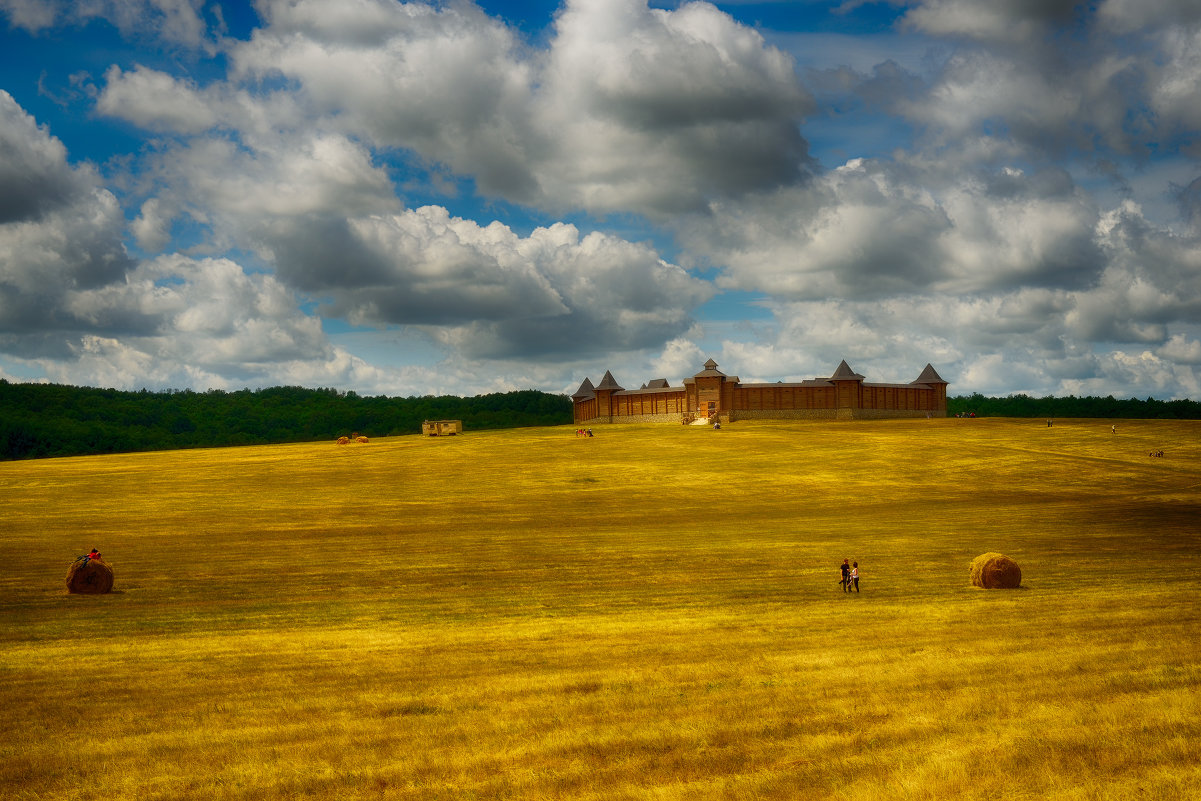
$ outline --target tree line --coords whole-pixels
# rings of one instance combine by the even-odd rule
[[[1149,397],[1144,400],[1089,396],[1045,397],[1034,398],[1023,394],[1012,395],[1001,398],[989,397],[977,393],[969,396],[947,397],[948,415],[974,413],[978,416],[1032,418],[1099,418],[1136,419],[1201,419],[1201,403],[1187,399],[1164,401]]]
[[[572,423],[572,403],[566,396],[530,390],[465,397],[445,396],[404,397],[368,396],[326,388],[277,387],[229,392],[218,390],[125,391],[61,385],[14,383],[0,379],[0,460],[107,453],[322,440],[358,432],[368,437],[419,434],[422,421],[429,419],[459,419],[468,431]],[[948,413],[998,417],[1201,419],[1201,403],[1192,400],[1118,399],[1111,397],[1032,397],[1020,394],[999,398],[978,394],[948,397]]]
[[[0,460],[203,447],[314,441],[357,433],[370,437],[420,433],[422,421],[429,419],[459,419],[468,431],[474,430],[567,424],[572,422],[572,402],[565,396],[530,390],[465,397],[445,396],[404,397],[368,396],[326,388],[279,387],[228,392],[220,390],[125,391],[61,385],[16,383],[0,379]]]

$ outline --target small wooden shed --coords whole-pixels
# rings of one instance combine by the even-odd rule
[[[462,432],[462,424],[460,420],[427,420],[422,422],[422,433],[428,436],[452,436]]]

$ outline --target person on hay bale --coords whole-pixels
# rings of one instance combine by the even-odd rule
[[[88,553],[80,556],[71,564],[66,577],[67,592],[91,594],[109,593],[112,589],[114,579],[112,567],[104,562],[98,549],[93,549]]]
[[[97,549],[93,548],[89,553],[80,556],[76,558],[75,562],[85,564],[93,560],[101,561],[101,554]]]

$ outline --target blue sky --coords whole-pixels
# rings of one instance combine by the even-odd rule
[[[252,4],[202,0],[0,0],[0,378],[131,388],[331,386],[367,394],[462,394],[528,388],[567,392],[609,370],[627,387],[663,376],[675,385],[711,358],[745,380],[789,380],[828,375],[843,358],[872,381],[911,381],[930,361],[958,392],[1201,398],[1201,8],[1191,0],[1056,0],[690,3],[621,1],[400,3],[389,0],[265,0]]]

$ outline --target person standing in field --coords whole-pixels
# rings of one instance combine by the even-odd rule
[[[840,565],[841,579],[839,583],[842,587],[844,592],[849,592],[850,576],[850,568],[848,559],[844,559],[842,564]]]
[[[853,563],[850,576],[854,586],[855,592],[859,593],[859,578],[858,565],[857,561]],[[849,585],[848,587],[848,593],[849,591]]]

